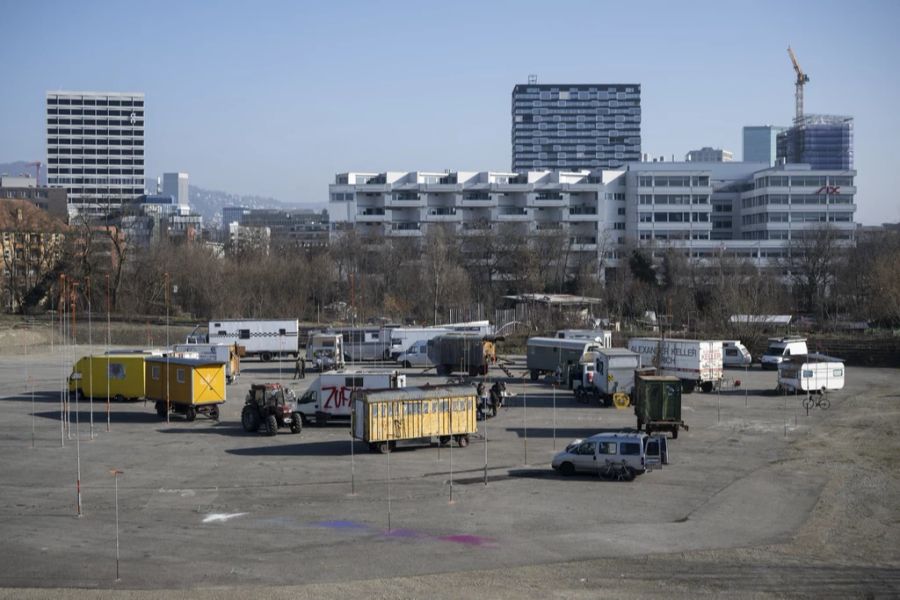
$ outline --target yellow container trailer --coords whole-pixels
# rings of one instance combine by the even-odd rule
[[[470,434],[477,432],[477,394],[472,386],[435,386],[431,387],[413,387],[379,390],[357,389],[352,394],[354,438],[367,442],[371,451],[388,452],[399,443],[431,443],[435,437],[442,446],[454,439],[460,447],[468,446]]]
[[[118,401],[141,399],[145,397],[145,361],[147,354],[110,354],[85,356],[77,361],[69,378],[69,392],[78,392],[83,396],[97,399],[108,398]]]
[[[165,418],[170,411],[185,415],[187,421],[193,421],[198,413],[205,414],[216,421],[219,417],[219,405],[226,401],[226,363],[200,359],[151,356],[145,358],[146,372],[146,397],[155,403],[155,409],[160,418]]]

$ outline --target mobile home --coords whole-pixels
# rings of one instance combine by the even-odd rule
[[[844,389],[845,380],[845,369],[844,362],[840,359],[820,354],[792,356],[779,364],[777,390],[791,393],[804,392],[819,393]]]
[[[268,320],[238,319],[234,320],[209,321],[206,341],[194,335],[189,336],[188,343],[206,342],[211,344],[238,345],[244,347],[244,356],[257,356],[265,362],[284,356],[298,356],[299,342],[298,322],[296,319]]]
[[[219,414],[219,406],[226,401],[226,392],[225,363],[200,359],[175,358],[167,357],[147,357],[145,361],[146,398],[154,402],[157,414],[163,419],[170,411],[186,415],[187,421],[192,421],[198,413],[206,414],[217,421]]]
[[[85,356],[77,361],[69,378],[69,391],[79,391],[84,397],[101,398],[109,398],[117,401],[141,399],[145,397],[145,360],[149,355],[141,353],[128,353],[124,354],[109,354]]]

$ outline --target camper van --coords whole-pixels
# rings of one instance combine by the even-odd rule
[[[787,337],[775,338],[770,338],[768,348],[761,357],[761,364],[762,368],[777,369],[779,365],[785,360],[793,356],[808,354],[807,339],[802,337],[791,336]]]
[[[345,363],[344,358],[344,354],[343,337],[339,334],[316,333],[310,336],[306,350],[306,360],[311,364],[311,368],[322,372],[343,367]]]
[[[751,354],[747,348],[739,341],[735,340],[723,341],[723,367],[746,367],[752,363],[752,359]]]

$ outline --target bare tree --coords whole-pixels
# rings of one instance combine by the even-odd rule
[[[832,288],[844,251],[837,229],[827,226],[795,233],[788,248],[788,256],[784,262],[794,287],[795,295],[801,309],[812,312],[823,324],[826,316],[827,298]]]

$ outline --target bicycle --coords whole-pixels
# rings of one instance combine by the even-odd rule
[[[808,395],[802,402],[803,408],[807,410],[817,407],[824,410],[828,409],[830,406],[830,402],[826,395]]]
[[[627,465],[626,461],[619,462],[611,461],[607,459],[604,466],[600,467],[599,474],[600,477],[607,480],[624,481],[633,481],[636,475],[633,469]]]

